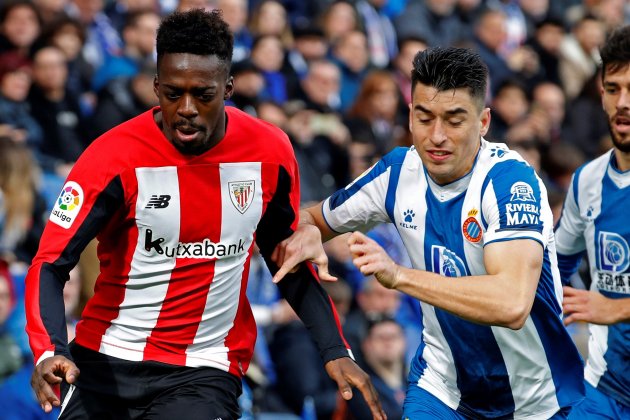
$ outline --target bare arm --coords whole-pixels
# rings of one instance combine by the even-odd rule
[[[305,261],[310,261],[317,264],[320,279],[335,282],[336,278],[328,273],[328,259],[321,244],[338,234],[330,229],[324,218],[321,208],[323,203],[322,203],[300,211],[300,218],[298,226],[295,232],[288,238],[278,244],[271,256],[272,259],[280,268],[273,278],[274,283],[278,283],[288,272],[294,272],[299,264]]]
[[[516,240],[491,243],[484,248],[484,263],[488,274],[479,276],[470,276],[459,278],[446,278],[435,273],[406,268],[396,265],[378,244],[361,233],[355,232],[350,236],[349,243],[355,265],[366,275],[374,274],[383,285],[400,291],[473,322],[489,325],[494,325],[517,329],[523,326],[531,310],[542,266],[543,254],[541,245],[532,240]]]
[[[582,321],[602,325],[610,325],[622,322],[626,322],[630,321],[630,298],[611,299],[595,291],[580,290],[569,287],[564,287],[564,297],[563,306],[564,312],[568,315],[564,321],[566,326],[576,321]]]

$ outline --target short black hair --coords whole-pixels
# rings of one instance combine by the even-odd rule
[[[233,36],[227,23],[222,18],[221,10],[215,10],[208,12],[201,9],[192,9],[185,12],[175,12],[164,18],[158,30],[156,43],[158,68],[161,59],[164,54],[179,53],[186,53],[198,55],[214,55],[224,62],[228,71],[231,65],[234,41]]]
[[[466,88],[473,99],[482,107],[485,101],[488,76],[488,68],[479,55],[471,49],[451,47],[433,47],[417,53],[413,61],[413,68],[411,76],[412,84],[412,93],[418,83],[433,87],[440,92],[455,89]]]
[[[603,81],[607,71],[615,72],[624,68],[630,64],[630,24],[616,29],[612,32],[603,46],[600,51],[600,53],[602,64],[602,79]]]

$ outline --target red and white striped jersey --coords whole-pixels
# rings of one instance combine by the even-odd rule
[[[79,159],[67,180],[44,232],[39,251],[27,276],[27,329],[35,358],[38,362],[54,354],[67,354],[63,309],[57,300],[67,273],[76,263],[80,253],[91,239],[97,236],[100,271],[93,298],[88,302],[76,330],[76,343],[109,356],[132,361],[149,360],[184,366],[211,366],[240,376],[247,369],[256,337],[255,323],[245,295],[251,253],[256,235],[263,255],[269,255],[277,243],[290,235],[297,225],[299,200],[298,170],[290,143],[283,132],[234,108],[226,107],[227,129],[224,139],[210,150],[198,156],[183,155],[167,140],[154,121],[155,108],[115,128],[96,140]]]

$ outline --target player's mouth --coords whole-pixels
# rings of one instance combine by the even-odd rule
[[[443,161],[449,158],[452,154],[452,153],[447,151],[441,150],[426,150],[427,154],[430,158],[431,160],[436,161]]]
[[[191,126],[180,126],[176,127],[174,133],[178,140],[183,143],[187,143],[195,140],[200,136],[201,130]]]
[[[612,120],[615,131],[626,134],[630,132],[630,116],[617,116]]]

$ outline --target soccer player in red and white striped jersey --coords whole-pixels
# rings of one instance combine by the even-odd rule
[[[240,379],[248,367],[256,337],[255,323],[245,293],[251,255],[255,240],[273,273],[279,268],[270,260],[274,248],[298,227],[299,191],[298,170],[291,146],[283,131],[224,104],[234,90],[229,71],[234,40],[219,12],[193,11],[172,14],[163,21],[157,36],[158,68],[154,86],[160,105],[109,131],[94,142],[79,159],[68,178],[52,212],[37,255],[27,277],[27,329],[37,365],[31,383],[45,412],[60,404],[52,386],[61,382],[62,419],[109,417],[114,418],[145,418],[230,419],[239,417],[237,398],[241,391]],[[351,386],[357,386],[369,403],[375,418],[384,416],[367,376],[350,358],[334,310],[312,267],[304,265],[278,287],[312,333],[329,373],[346,399],[351,397]],[[99,242],[100,272],[93,297],[86,305],[73,343],[67,344],[62,295],[63,285],[83,249],[96,236]],[[322,278],[329,276],[323,266]]]

